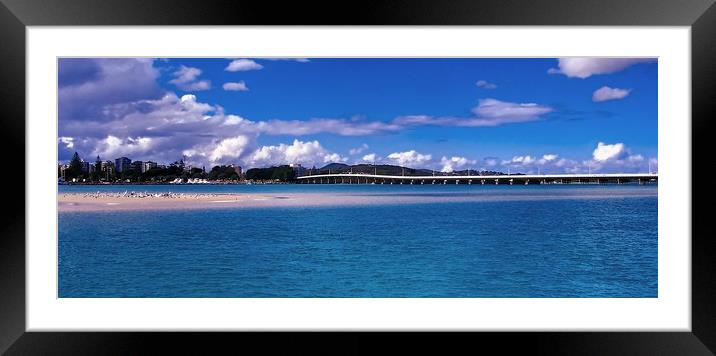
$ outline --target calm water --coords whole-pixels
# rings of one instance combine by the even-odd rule
[[[655,186],[577,186],[397,186],[273,185],[185,186],[60,186],[60,192],[130,191],[214,192],[348,192],[358,194],[507,194],[534,193],[552,195],[575,189],[589,195],[595,192],[607,193],[611,198],[445,203],[296,208],[230,209],[136,212],[60,213],[59,218],[59,297],[657,297],[657,199]],[[648,195],[628,198],[625,193],[637,190]]]

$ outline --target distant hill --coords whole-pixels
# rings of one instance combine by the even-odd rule
[[[487,171],[464,170],[447,173],[425,169],[417,169],[393,165],[383,165],[359,164],[351,165],[340,163],[331,163],[321,168],[303,169],[298,170],[287,165],[275,166],[264,168],[253,168],[246,171],[246,178],[249,180],[266,180],[293,181],[298,176],[308,175],[350,173],[357,174],[371,174],[401,176],[428,176],[475,175],[506,175],[503,172]]]
[[[341,163],[331,163],[319,169],[321,171],[327,170],[336,171],[351,167],[349,165]]]

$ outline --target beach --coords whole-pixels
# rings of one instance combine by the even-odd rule
[[[611,199],[656,196],[656,190],[626,189],[616,193],[608,190],[591,190],[587,192],[574,189],[564,189],[559,191],[549,190],[540,191],[504,190],[499,192],[478,190],[468,194],[449,192],[398,192],[394,193],[378,192],[335,192],[327,193],[287,192],[227,193],[184,193],[104,192],[82,193],[58,193],[58,212],[120,211],[234,208],[291,207],[339,206],[389,204],[415,204],[469,202],[520,201],[577,199]]]

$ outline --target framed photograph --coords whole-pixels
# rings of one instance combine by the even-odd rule
[[[234,334],[205,332],[274,331],[462,331],[463,341],[507,344],[509,349],[552,354],[712,354],[716,346],[712,243],[703,210],[696,208],[710,190],[693,171],[705,163],[707,121],[713,105],[716,16],[712,0],[681,5],[656,0],[635,4],[550,1],[523,3],[480,3],[350,4],[329,22],[313,11],[317,5],[286,10],[286,19],[257,4],[222,4],[105,2],[102,6],[80,1],[36,2],[2,0],[3,119],[9,156],[23,146],[24,165],[8,165],[8,192],[24,209],[10,209],[4,219],[0,350],[13,354],[133,352],[159,349],[172,340],[232,340]],[[353,352],[369,349],[373,333],[337,334],[342,350]],[[261,343],[292,340],[286,347],[298,346],[294,335],[269,333]],[[405,345],[410,336],[394,334]]]

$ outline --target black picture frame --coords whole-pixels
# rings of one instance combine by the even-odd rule
[[[713,0],[703,0],[686,2],[662,0],[557,0],[493,0],[485,1],[455,0],[439,2],[434,0],[301,2],[138,0],[54,0],[0,0],[0,119],[7,164],[18,165],[19,149],[25,150],[25,31],[27,26],[160,25],[439,25],[640,26],[690,26],[692,59],[692,172],[685,176],[692,181],[692,218],[692,332],[646,332],[608,333],[572,332],[442,334],[440,343],[433,343],[434,334],[417,336],[401,334],[345,333],[332,334],[332,342],[326,344],[324,334],[289,334],[279,333],[242,335],[240,341],[235,333],[45,333],[25,332],[25,192],[33,187],[25,186],[25,173],[13,172],[12,177],[2,174],[8,210],[1,214],[0,261],[0,351],[9,354],[123,354],[150,353],[166,350],[170,345],[182,347],[183,353],[215,351],[223,343],[230,343],[235,351],[257,345],[268,351],[289,350],[304,347],[313,352],[327,351],[345,353],[384,351],[402,351],[410,347],[439,348],[444,351],[481,350],[497,345],[503,351],[527,350],[531,353],[566,354],[649,354],[708,355],[716,352],[716,276],[713,271],[716,258],[716,241],[709,233],[715,227],[706,205],[713,189],[707,179],[691,179],[710,162],[707,136],[713,132],[711,122],[716,111],[716,9]],[[384,338],[382,347],[376,346],[376,337]],[[25,172],[43,169],[34,167]]]

